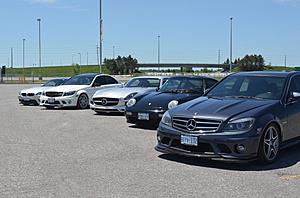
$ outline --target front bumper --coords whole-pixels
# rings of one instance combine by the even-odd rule
[[[188,134],[177,130],[171,127],[161,124],[158,129],[157,138],[158,142],[155,148],[158,152],[175,154],[192,157],[197,157],[215,159],[238,160],[252,160],[256,158],[258,150],[260,138],[260,135],[254,132],[249,132],[245,134],[228,134],[224,133],[206,134]],[[190,136],[197,137],[198,146],[193,146],[181,144],[181,135],[185,135]],[[241,152],[236,148],[240,145],[245,146],[245,150]]]
[[[96,105],[92,100],[90,103],[90,109],[96,111],[94,112],[103,113],[123,113],[125,112],[126,102],[121,100],[120,100],[118,104],[114,106],[106,106]]]
[[[78,96],[76,95],[70,96],[54,97],[52,98],[45,96],[42,95],[40,98],[40,106],[45,106],[62,108],[65,107],[76,107],[77,105]],[[53,100],[54,98],[54,101],[50,101]]]
[[[158,125],[160,122],[165,111],[161,110],[146,111],[136,112],[128,111],[128,109],[125,113],[126,119],[128,123],[135,124],[153,124]],[[149,120],[140,120],[138,116],[139,113],[145,113],[149,114]]]
[[[40,103],[40,96],[35,96],[37,95],[31,96],[26,96],[18,95],[18,99],[21,104],[28,105],[39,105]]]

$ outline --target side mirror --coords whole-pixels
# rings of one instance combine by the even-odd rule
[[[300,100],[300,93],[298,92],[290,92],[289,97],[287,103],[288,104],[290,105],[295,103],[299,98]]]
[[[205,94],[211,90],[209,89],[205,89],[204,91],[204,95]]]

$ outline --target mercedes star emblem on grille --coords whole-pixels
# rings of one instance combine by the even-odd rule
[[[192,131],[196,129],[196,125],[197,125],[196,121],[194,119],[190,119],[190,121],[189,119],[186,125],[186,128],[190,131]]]
[[[102,99],[101,103],[103,104],[101,105],[106,105],[107,104],[107,100],[106,99]]]

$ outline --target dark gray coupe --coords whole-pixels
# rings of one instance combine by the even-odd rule
[[[155,150],[165,153],[171,153],[189,156],[193,156],[211,158],[219,158],[237,160],[249,160],[258,159],[264,163],[271,163],[275,161],[281,148],[294,144],[299,143],[300,131],[300,72],[246,72],[231,75],[221,81],[211,90],[202,97],[183,104],[166,112],[163,117],[159,127],[157,136],[158,142]]]

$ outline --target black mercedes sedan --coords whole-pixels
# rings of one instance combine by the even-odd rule
[[[156,91],[156,92],[141,94],[128,101],[125,114],[127,119],[127,123],[138,124],[146,124],[151,125],[157,127],[163,115],[166,111],[175,107],[180,104],[194,99],[199,97],[203,95],[205,91],[209,89],[219,81],[211,78],[198,76],[175,76],[177,77],[172,77],[163,85],[161,89]]]
[[[170,153],[188,156],[192,156],[215,159],[240,160],[250,160],[257,159],[264,163],[272,163],[277,159],[280,149],[298,143],[300,139],[300,72],[247,72],[243,73],[237,73],[229,76],[224,79],[202,97],[183,104],[166,112],[163,116],[162,120],[158,129],[157,137],[158,143],[155,150],[165,153]]]

